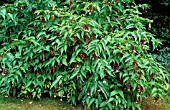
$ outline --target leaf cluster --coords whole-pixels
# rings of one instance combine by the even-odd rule
[[[39,100],[43,94],[48,94],[52,97],[57,97],[66,98],[70,104],[75,104],[81,103],[85,109],[96,109],[105,110],[114,109],[118,110],[127,108],[131,109],[140,108],[138,102],[148,95],[152,95],[156,100],[160,97],[164,97],[169,89],[168,79],[168,72],[156,62],[148,52],[151,48],[155,49],[160,44],[159,40],[154,38],[153,34],[147,31],[146,25],[149,25],[152,21],[147,18],[142,18],[139,9],[144,9],[145,5],[136,5],[132,0],[122,0],[101,1],[71,0],[64,1],[60,0],[34,0],[18,0],[11,4],[6,4],[0,7],[0,28],[2,29],[0,32],[0,69],[1,73],[0,78],[1,92],[7,96],[10,95],[21,97],[33,98]]]

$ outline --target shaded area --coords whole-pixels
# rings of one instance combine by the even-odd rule
[[[155,34],[155,37],[160,39],[164,41],[163,43],[164,45],[162,46],[168,46],[170,42],[168,42],[170,39],[170,11],[169,12],[170,8],[170,1],[168,0],[137,0],[135,1],[139,4],[144,4],[142,3],[149,4],[150,6],[150,8],[145,10],[145,12],[142,12],[143,16],[148,18],[152,20],[153,20],[152,27],[150,31],[154,34]]]

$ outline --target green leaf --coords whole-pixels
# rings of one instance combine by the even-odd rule
[[[138,38],[136,34],[136,31],[134,31],[130,33],[133,35],[133,36],[136,42],[138,39]]]
[[[66,66],[68,66],[66,59],[64,58],[62,61],[62,63]]]
[[[113,96],[117,94],[118,94],[117,90],[115,90],[111,92],[111,96]]]
[[[152,90],[152,94],[153,94],[157,92],[157,88],[153,88]]]
[[[80,67],[77,67],[71,76],[70,79],[72,79],[80,72],[80,68],[82,67],[78,66]]]
[[[100,105],[100,107],[102,107],[106,106],[107,102],[105,101],[103,101]]]
[[[128,25],[127,24],[126,29],[134,28],[134,25],[136,25],[132,23]]]
[[[60,80],[63,76],[61,75],[59,75],[53,82],[50,88],[50,89],[54,87]]]
[[[37,41],[37,40],[31,38],[31,39],[28,40],[33,43],[37,46],[37,45],[40,46],[41,46]]]
[[[48,45],[49,46],[45,46],[44,50],[48,51],[49,53],[50,51],[50,46]]]
[[[90,105],[96,100],[93,98],[91,99],[90,100],[88,104],[88,107],[92,106]]]
[[[76,57],[75,53],[73,53],[69,63],[70,64],[74,63],[72,62],[78,62],[74,59],[76,59]]]
[[[21,78],[22,76],[22,74],[20,70],[16,71],[16,74],[20,76]]]
[[[110,22],[110,18],[111,17],[107,16],[106,17],[108,21],[109,24]]]
[[[12,14],[10,13],[8,13],[8,15],[14,22],[14,18]]]
[[[127,51],[126,53],[123,53],[123,56],[120,60],[120,62],[122,62],[124,58],[128,57],[130,55]]]
[[[115,100],[115,98],[109,98],[109,101],[108,99],[107,104]],[[111,96],[117,95],[114,93],[113,95],[111,92]]]
[[[2,16],[4,19],[5,21],[6,9],[5,8],[1,8],[1,11],[0,12],[3,12],[1,13],[0,14],[1,16],[2,14]]]
[[[108,106],[110,110],[112,110],[112,103],[107,103],[107,107]]]
[[[64,90],[62,90],[58,92],[58,96],[61,97],[63,97],[64,93]]]

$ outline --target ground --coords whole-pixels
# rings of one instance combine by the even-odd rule
[[[0,110],[81,110],[80,107],[74,107],[70,106],[67,102],[63,101],[61,101],[58,99],[43,98],[39,101],[37,101],[29,99],[19,99],[10,97],[6,98],[2,98],[2,97],[1,95],[0,106]]]
[[[11,97],[6,98],[1,96],[0,99],[0,110],[84,110],[80,108],[82,107],[80,106],[76,107],[70,106],[67,102],[63,101],[61,101],[58,99],[43,98],[39,101],[37,101],[29,99],[19,99]],[[148,97],[142,101],[141,104],[142,110],[169,110],[170,108],[170,98],[167,98],[158,100],[158,102],[154,102],[151,97]]]
[[[158,102],[156,102],[150,97],[148,97],[141,102],[141,106],[142,110],[170,110],[170,97],[165,98],[163,99],[159,99]]]

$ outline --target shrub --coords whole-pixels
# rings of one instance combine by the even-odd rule
[[[168,11],[166,11],[170,9],[170,4],[169,0],[158,0],[153,2],[153,0],[150,0],[146,1],[137,1],[139,5],[139,3],[145,3],[149,4],[149,8],[144,11],[143,12],[143,16],[147,16],[149,19],[153,19],[152,28],[150,31],[151,32],[154,34],[155,34],[155,38],[160,38],[158,39],[162,40],[162,45],[160,45],[158,49],[152,52],[153,55],[155,60],[165,67],[166,67],[167,71],[170,72],[169,67],[170,62],[169,61],[169,56],[170,50],[169,52],[169,47],[170,41],[169,43],[170,37],[170,20],[169,15],[170,17],[170,12]]]
[[[76,105],[80,101],[85,109],[101,109],[99,110],[108,109],[140,108],[138,102],[148,95],[152,95],[155,100],[166,95],[169,88],[168,82],[168,75],[164,68],[154,61],[151,55],[147,52],[152,44],[153,50],[159,45],[160,41],[154,38],[152,34],[146,31],[150,27],[151,19],[141,17],[140,14],[139,9],[145,9],[145,5],[135,5],[134,1],[126,0],[121,1],[115,0],[102,2],[100,1],[93,1],[89,2],[85,0],[70,0],[66,1],[58,0],[39,0],[35,1],[27,0],[19,0],[11,4],[5,4],[0,7],[0,28],[2,29],[0,32],[0,68],[2,74],[0,78],[1,92],[5,94],[6,96],[11,95],[22,97],[34,98],[39,100],[44,93],[50,94],[51,97],[66,97],[69,103]]]

